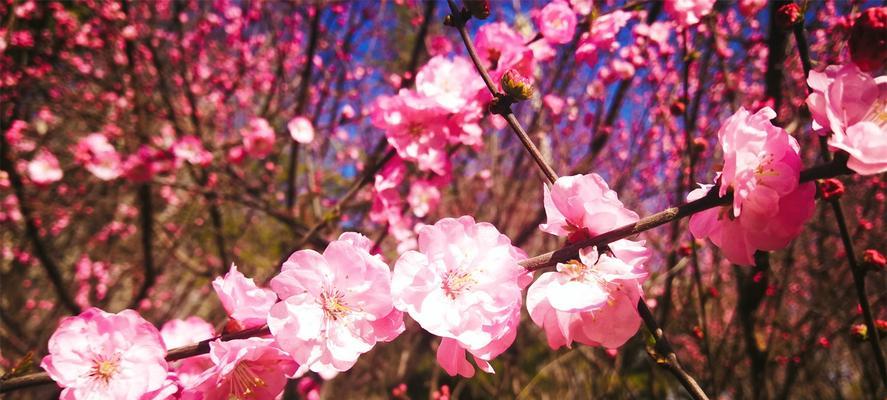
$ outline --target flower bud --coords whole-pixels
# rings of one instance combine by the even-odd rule
[[[880,336],[883,337],[886,333],[887,335],[887,320],[880,320],[880,319],[874,321],[875,328],[876,328]]]
[[[868,336],[868,327],[864,324],[856,324],[851,326],[850,331],[851,337],[856,340],[862,342],[867,340]]]
[[[488,18],[490,15],[490,0],[465,0],[464,4],[466,8],[473,17],[482,20]]]
[[[852,26],[848,43],[852,60],[860,69],[867,72],[879,69],[884,66],[887,59],[887,7],[874,7],[866,10],[857,18]]]
[[[872,249],[866,249],[863,255],[863,262],[865,266],[869,269],[873,271],[880,271],[884,269],[887,264],[887,259],[883,254],[876,250]]]
[[[671,105],[670,110],[672,114],[672,115],[677,116],[681,115],[685,112],[686,108],[686,103],[682,100],[678,99],[680,100],[677,100]]]
[[[692,149],[694,157],[698,157],[703,154],[708,150],[708,142],[702,138],[698,137],[694,139],[692,145]]]
[[[823,199],[829,201],[827,200],[837,199],[841,197],[845,191],[844,186],[842,182],[838,180],[833,178],[824,179],[819,182],[819,186],[821,194]]]
[[[515,100],[521,101],[529,99],[534,94],[534,89],[531,81],[522,75],[515,69],[510,69],[501,77],[500,84],[504,92]]]
[[[794,3],[790,3],[780,7],[777,11],[776,16],[778,26],[784,29],[791,29],[802,20],[802,13],[800,7]]]

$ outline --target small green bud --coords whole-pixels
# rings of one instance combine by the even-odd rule
[[[510,69],[501,77],[500,84],[504,92],[515,100],[521,101],[529,99],[534,94],[534,88],[531,81],[514,69]]]

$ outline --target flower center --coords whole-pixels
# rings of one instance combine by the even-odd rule
[[[444,275],[441,287],[444,292],[449,298],[454,299],[463,292],[470,288],[473,284],[477,283],[475,279],[473,279],[470,273],[453,270],[451,270]]]
[[[338,320],[348,315],[353,310],[344,303],[344,294],[337,290],[328,291],[324,290],[320,296],[320,302],[327,319]]]
[[[410,123],[407,129],[408,134],[413,137],[417,138],[423,135],[424,129],[423,125],[418,123]]]
[[[874,123],[883,129],[887,126],[887,98],[879,97],[872,105],[867,114],[863,117],[862,121],[869,121]]]
[[[773,153],[768,153],[763,156],[760,162],[755,170],[756,177],[769,176],[779,176],[778,172],[771,166],[775,160]]]
[[[228,400],[242,400],[255,397],[256,393],[255,389],[266,386],[265,381],[258,376],[245,362],[239,362],[233,371],[230,383],[231,387]]]
[[[93,365],[89,373],[90,377],[107,385],[119,369],[119,362],[120,358],[119,353],[107,359],[103,355],[93,360]]]

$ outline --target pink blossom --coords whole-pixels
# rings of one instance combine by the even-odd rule
[[[420,218],[425,216],[437,207],[440,201],[441,194],[437,187],[428,181],[420,180],[411,185],[409,194],[407,200],[412,208],[414,215]]]
[[[767,0],[739,0],[739,9],[742,14],[747,17],[753,17],[762,9],[767,5]]]
[[[584,16],[589,14],[592,12],[594,0],[570,0],[570,3],[573,9],[579,14]]]
[[[245,339],[226,341],[217,340],[210,343],[209,357],[212,364],[190,387],[186,387],[183,399],[194,400],[220,400],[253,398],[260,399],[273,399],[282,393],[287,381],[287,376],[294,374],[298,367],[290,356],[274,345],[274,340],[254,337]]]
[[[439,34],[430,36],[427,40],[427,46],[429,54],[433,57],[440,55],[445,55],[453,51],[453,46],[451,41],[446,36],[441,34]]]
[[[846,134],[834,134],[828,141],[830,147],[846,151],[850,156],[847,163],[849,168],[862,175],[874,175],[887,171],[887,133],[884,126],[868,121],[864,121],[853,125],[846,129]]]
[[[552,43],[561,44],[567,43],[571,41],[576,27],[577,20],[576,15],[567,3],[562,0],[555,0],[541,9],[536,17],[536,23],[539,28],[540,32],[546,40]]]
[[[298,381],[297,385],[297,389],[300,394],[307,400],[320,400],[320,383],[316,380],[309,377],[303,377]]]
[[[522,36],[513,30],[504,21],[482,25],[477,31],[475,41],[476,48],[480,58],[486,62],[488,70],[494,82],[498,82],[506,71],[513,68],[517,70],[523,75],[529,77],[533,76],[535,65],[535,60],[532,50],[525,44],[527,40]]]
[[[449,132],[446,128],[447,122],[445,114],[427,100],[409,91],[404,90],[397,96],[382,96],[378,97],[372,112],[372,121],[375,126],[384,130],[388,141],[397,151],[399,156],[404,160],[417,162],[420,169],[433,171],[437,174],[445,174],[449,162],[446,152]]]
[[[297,116],[289,121],[286,125],[291,136],[296,142],[304,144],[310,143],[313,141],[315,134],[314,128],[310,120],[302,116]]]
[[[649,252],[642,244],[620,239],[608,246],[613,255],[599,254],[595,247],[586,247],[580,251],[580,259],[557,264],[557,272],[545,272],[530,286],[527,296],[527,308],[533,321],[545,330],[549,345],[554,349],[564,346],[570,347],[573,341],[593,346],[599,345],[609,348],[619,347],[635,334],[641,321],[635,307],[642,294],[639,281],[646,276],[642,263],[648,258]]]
[[[554,235],[566,237],[571,241],[575,241],[601,234],[615,228],[635,222],[639,219],[637,214],[623,206],[614,191],[610,190],[603,178],[596,173],[590,174],[558,177],[551,189],[544,185],[543,200],[548,222],[540,225],[540,230]]]
[[[192,316],[185,319],[173,319],[166,322],[161,328],[160,333],[164,343],[167,349],[171,349],[181,347],[214,337],[215,333],[213,326],[199,317]]]
[[[472,63],[464,57],[456,57],[450,60],[442,56],[436,56],[420,69],[416,76],[416,92],[404,90],[398,95],[406,101],[418,105],[430,113],[429,118],[445,125],[441,127],[446,132],[449,143],[460,143],[471,146],[478,146],[482,144],[482,130],[478,124],[483,108],[479,102],[479,93],[487,94],[483,82]]]
[[[448,112],[455,113],[463,112],[467,105],[477,108],[477,104],[470,104],[475,101],[479,91],[485,90],[483,82],[472,63],[464,57],[455,57],[451,60],[443,56],[432,57],[416,74],[416,92],[420,95],[429,99]]]
[[[233,264],[224,278],[218,277],[213,281],[212,285],[229,316],[239,324],[241,328],[246,329],[264,325],[269,311],[276,302],[278,298],[272,290],[257,287],[252,278],[247,278],[237,270],[237,266]]]
[[[213,158],[212,154],[205,150],[201,142],[196,136],[190,135],[181,138],[175,141],[172,146],[173,153],[178,160],[183,160],[194,165],[205,166],[211,163]]]
[[[710,238],[714,244],[720,248],[731,262],[743,265],[754,264],[753,255],[755,250],[773,251],[783,248],[801,232],[804,222],[813,214],[815,187],[813,183],[799,184],[801,165],[798,142],[783,129],[773,126],[769,121],[777,115],[772,109],[766,107],[752,115],[742,107],[724,123],[718,134],[724,154],[724,167],[719,177],[720,185],[718,195],[722,197],[732,188],[734,202],[729,206],[707,210],[693,215],[690,221],[690,230],[696,238]],[[705,185],[687,195],[690,201],[703,197],[714,186]]]
[[[120,176],[123,172],[121,157],[114,147],[109,142],[105,135],[98,133],[93,133],[78,141],[74,150],[74,157],[76,161],[83,165],[91,173],[102,180],[113,180]]]
[[[887,144],[885,132],[887,127],[887,76],[883,75],[875,78],[862,71],[853,62],[842,66],[830,66],[822,73],[811,71],[807,81],[813,91],[806,100],[813,117],[813,129],[823,134],[831,133],[828,142],[831,148],[846,151],[850,156],[848,167],[861,174],[876,174],[887,170]]]
[[[262,118],[252,118],[246,127],[241,130],[241,134],[243,138],[243,147],[246,153],[256,158],[264,158],[273,151],[275,143],[275,133],[267,121]]]
[[[632,14],[621,10],[618,10],[596,19],[592,22],[590,31],[582,34],[580,38],[578,46],[575,53],[577,61],[583,61],[590,65],[594,65],[597,61],[598,55],[602,52],[607,52],[612,51],[618,48],[618,43],[616,39],[619,32],[628,22],[632,18]]]
[[[166,350],[158,330],[132,310],[124,310],[117,314],[110,314],[96,308],[90,308],[77,316],[64,318],[49,340],[49,355],[44,357],[41,366],[55,382],[64,388],[61,398],[72,399],[112,398],[117,399],[140,399],[143,395],[161,388],[165,383],[167,376]]]
[[[27,165],[28,175],[32,182],[38,185],[47,185],[58,181],[62,178],[63,173],[59,165],[59,161],[52,153],[45,149],[40,149],[35,156]]]
[[[168,350],[196,343],[216,336],[213,326],[199,317],[193,316],[183,320],[179,319],[170,320],[163,325],[160,331],[161,336]],[[174,373],[179,384],[186,387],[192,387],[202,373],[212,366],[212,362],[209,356],[205,355],[190,357],[171,363],[170,368]]]
[[[406,172],[406,168],[403,162],[399,157],[394,156],[374,178],[373,195],[373,202],[369,215],[370,220],[377,223],[391,223],[392,220],[400,216],[403,205],[403,199],[397,187],[403,182]]]
[[[824,72],[811,71],[807,80],[808,84],[813,92],[807,97],[806,102],[813,117],[813,129],[823,134],[828,134],[828,130],[835,134],[843,134],[846,128],[862,121],[868,121],[884,123],[884,111],[887,100],[887,85],[884,76],[874,79],[868,73],[861,71],[853,62],[841,66],[835,65],[827,67]]]
[[[546,107],[548,107],[553,115],[560,115],[564,108],[565,102],[563,98],[550,94],[543,97],[543,102]]]
[[[354,232],[347,232],[329,244],[323,254],[310,250],[301,250],[293,253],[283,265],[281,273],[272,279],[271,286],[283,301],[273,306],[268,319],[268,324],[277,342],[300,366],[295,375],[301,375],[309,369],[316,372],[345,371],[351,368],[361,354],[371,350],[378,341],[391,341],[404,330],[402,313],[393,308],[390,289],[390,270],[380,257],[369,254],[373,243],[367,238]]]
[[[669,15],[673,19],[681,26],[689,26],[699,23],[701,18],[710,13],[716,0],[665,0],[664,4],[665,10]]]
[[[525,253],[515,246],[490,223],[477,223],[468,215],[458,219],[446,218],[420,229],[418,243],[419,251],[409,251],[402,254],[395,265],[392,281],[392,291],[395,307],[406,312],[426,330],[443,338],[436,354],[438,362],[450,375],[473,376],[474,369],[464,356],[466,351],[471,353],[476,364],[485,372],[493,372],[489,361],[507,349],[514,341],[520,317],[522,290],[530,283],[531,275],[517,263],[526,257]]]

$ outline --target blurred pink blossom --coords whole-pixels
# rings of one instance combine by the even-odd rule
[[[241,134],[243,138],[243,148],[246,154],[259,159],[264,158],[273,151],[275,143],[275,133],[267,121],[262,118],[252,118],[249,122],[247,126],[241,129]]]
[[[583,61],[590,65],[594,65],[597,62],[598,56],[601,52],[609,52],[617,49],[619,45],[616,39],[619,32],[628,22],[632,18],[632,14],[621,10],[618,10],[596,19],[592,22],[590,31],[582,34],[580,38],[578,46],[575,53],[577,61]]]
[[[430,212],[437,208],[440,201],[441,195],[439,189],[430,182],[425,180],[420,180],[411,184],[410,191],[407,200],[411,207],[415,216],[421,218],[425,216]]]
[[[61,180],[63,173],[59,165],[58,159],[50,152],[44,148],[37,151],[35,156],[27,165],[28,175],[32,182],[41,186],[50,184]]]
[[[78,141],[74,149],[74,157],[76,161],[83,165],[91,173],[102,180],[111,180],[115,179],[123,173],[121,157],[114,147],[109,142],[105,135],[98,133],[93,133]]]
[[[290,120],[287,124],[288,131],[293,139],[294,140],[299,143],[306,144],[311,143],[314,139],[315,133],[314,128],[310,120],[302,116],[298,116]]]
[[[176,140],[172,146],[173,153],[178,160],[183,160],[191,164],[201,166],[209,165],[213,159],[212,154],[205,150],[200,140],[196,136],[188,135]]]
[[[539,28],[540,32],[547,41],[558,44],[564,44],[570,42],[573,38],[575,31],[577,20],[576,15],[565,0],[556,0],[549,3],[539,11],[536,17],[536,23]]]
[[[699,23],[701,18],[710,13],[716,0],[664,0],[664,6],[665,10],[673,20],[677,22],[679,26],[689,26]]]

